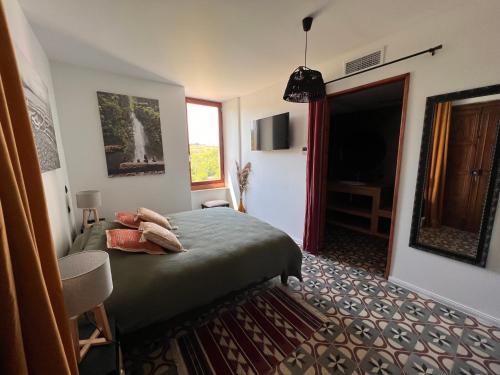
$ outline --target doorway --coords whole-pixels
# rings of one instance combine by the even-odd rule
[[[330,116],[326,210],[325,248],[334,251],[337,256],[348,263],[355,260],[356,265],[362,265],[371,271],[387,278],[390,272],[400,169],[409,81],[409,73],[340,92],[328,96]]]

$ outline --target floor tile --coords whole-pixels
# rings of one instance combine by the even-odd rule
[[[381,324],[381,328],[383,328],[382,333],[389,345],[398,350],[412,351],[417,343],[418,338],[418,334],[412,331],[411,326],[402,323],[396,322],[390,322]]]
[[[328,374],[339,374],[346,375],[353,374],[357,368],[357,364],[353,360],[349,358],[339,350],[332,346],[320,357],[317,361],[321,368],[326,370]]]
[[[493,339],[484,332],[478,329],[465,328],[462,337],[462,343],[468,347],[473,353],[482,358],[495,359],[500,359],[500,342]]]
[[[372,349],[368,351],[360,364],[360,369],[370,374],[383,375],[395,375],[402,374],[401,370],[394,362],[391,356],[384,352],[379,352]]]
[[[415,354],[412,354],[409,358],[405,365],[403,369],[406,375],[444,375],[447,374],[437,367],[436,367],[434,363],[430,363],[429,361],[422,357]]]
[[[434,352],[447,354],[450,355],[455,355],[458,347],[459,339],[452,334],[444,327],[436,325],[430,325],[426,327],[421,336],[421,338]]]

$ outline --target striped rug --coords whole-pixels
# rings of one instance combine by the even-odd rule
[[[276,287],[265,291],[221,314],[203,326],[199,327],[176,339],[173,343],[175,361],[179,374],[267,374],[281,361],[289,355],[315,332],[320,328],[324,320],[319,314],[308,306],[290,296],[279,287]]]

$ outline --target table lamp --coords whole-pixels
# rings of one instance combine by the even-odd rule
[[[64,300],[69,320],[74,350],[78,363],[86,354],[91,346],[111,343],[113,339],[103,302],[108,298],[113,289],[109,256],[105,251],[91,250],[73,254],[60,258],[58,262],[62,283]],[[92,309],[97,327],[88,339],[79,340],[78,321],[78,316]],[[102,333],[104,337],[100,337]]]
[[[100,207],[102,203],[101,195],[100,191],[94,190],[88,190],[76,193],[77,207],[83,209],[83,219],[82,223],[84,228],[88,228],[90,226],[88,222],[91,212],[93,215],[95,224],[99,222],[99,217],[97,207]]]

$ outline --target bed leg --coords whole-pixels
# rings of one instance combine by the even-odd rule
[[[288,283],[288,275],[286,273],[282,273],[280,277],[281,278],[281,282],[283,285],[287,285]]]

